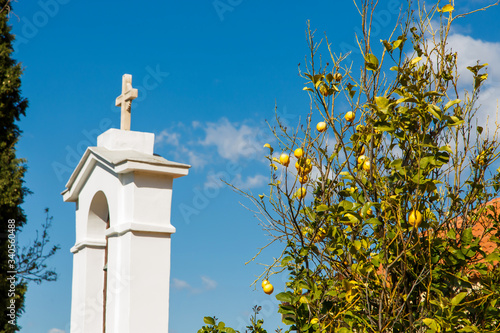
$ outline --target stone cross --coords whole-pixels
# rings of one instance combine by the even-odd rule
[[[120,96],[116,98],[115,106],[121,106],[121,122],[120,129],[128,131],[130,130],[131,122],[131,106],[132,100],[138,97],[138,90],[132,88],[132,75],[128,74],[124,74],[122,78],[122,92]]]

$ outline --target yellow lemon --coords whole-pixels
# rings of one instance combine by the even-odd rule
[[[318,318],[314,318],[312,319],[311,319],[310,323],[313,325],[317,324],[319,322]]]
[[[297,148],[294,152],[294,156],[297,158],[301,158],[303,155],[303,150],[301,148]]]
[[[341,81],[343,77],[341,73],[335,73],[334,76],[334,80],[337,81]]]
[[[268,282],[267,284],[263,286],[263,291],[267,294],[269,295],[273,293],[274,289],[274,288],[272,284]]]
[[[300,188],[296,191],[295,195],[298,199],[302,199],[306,196],[307,192],[305,188],[302,187]]]
[[[346,113],[345,118],[346,121],[350,122],[354,121],[355,117],[355,113],[351,111],[350,111]]]
[[[290,160],[288,154],[284,153],[283,152],[280,156],[279,160],[281,164],[285,166],[286,167],[288,167]]]
[[[270,283],[267,279],[263,279],[265,280],[262,280],[262,285],[261,283],[263,289],[264,287],[264,286]]]
[[[324,228],[320,228],[315,238],[314,237],[314,242],[320,242],[325,238],[327,234],[325,229]]]
[[[422,220],[422,215],[419,211],[415,210],[414,210],[409,214],[408,221],[413,227],[417,227],[421,224]]]
[[[366,212],[366,214],[362,214],[361,212],[361,214],[363,218],[370,216],[374,215],[373,214],[373,212],[371,208],[369,208]]]
[[[307,304],[308,302],[307,298],[305,296],[301,296],[299,299],[299,302],[303,304]]]
[[[308,176],[306,175],[301,176],[299,177],[299,181],[301,184],[305,184],[308,180]]]
[[[360,155],[363,155],[365,152],[365,146],[362,146],[360,153]]]
[[[326,130],[327,126],[328,125],[324,122],[319,122],[316,127],[317,131],[322,132],[324,132]]]
[[[367,158],[365,155],[360,155],[357,160],[358,164],[363,164]]]
[[[370,171],[371,165],[370,161],[366,160],[365,160],[363,164],[363,169],[368,172]]]

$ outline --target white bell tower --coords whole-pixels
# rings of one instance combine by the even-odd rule
[[[131,88],[131,75],[123,75],[122,95],[117,99],[117,106],[122,106],[121,129],[110,129],[97,138],[97,147],[89,147],[75,169],[62,193],[65,202],[76,202],[76,242],[71,251],[74,255],[73,268],[71,323],[70,333],[143,333],[168,332],[168,325],[171,235],[176,231],[170,222],[173,179],[187,175],[190,165],[173,162],[153,154],[154,146],[154,134],[130,131],[130,108],[132,100],[137,96],[137,90]]]

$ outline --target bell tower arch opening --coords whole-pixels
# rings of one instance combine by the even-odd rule
[[[108,202],[106,196],[102,191],[98,191],[94,196],[90,205],[88,218],[87,221],[87,237],[98,240],[105,243],[103,258],[103,264],[102,268],[103,272],[103,293],[102,297],[103,315],[103,325],[102,332],[106,333],[106,313],[107,291],[107,282],[108,246],[108,240],[106,236],[106,229],[109,229],[110,225],[110,216]]]

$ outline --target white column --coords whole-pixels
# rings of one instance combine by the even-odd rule
[[[122,234],[110,235],[108,242],[109,250],[108,265],[110,273],[108,277],[107,332],[112,333],[159,332],[168,332],[170,265],[170,234],[163,232],[147,232],[130,230]]]
[[[103,278],[95,278],[102,277],[103,273],[104,257],[104,245],[98,246],[88,246],[81,244],[79,249],[74,247],[72,249],[73,255],[73,274],[71,320],[71,333],[93,333],[102,332],[103,324],[103,292],[104,282]]]
[[[175,228],[171,226],[170,221],[172,186],[173,178],[165,175],[144,173],[139,173],[122,174],[121,179],[123,183],[121,197],[123,205],[116,225],[107,230],[108,244],[108,286],[106,322],[107,333],[164,332],[168,332],[170,268],[171,234],[175,232]]]

